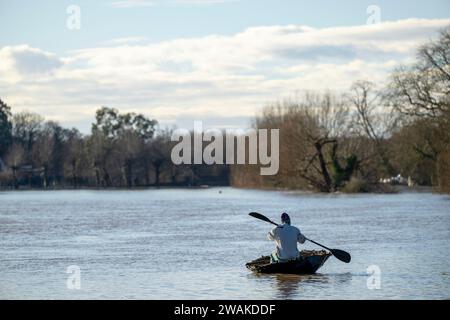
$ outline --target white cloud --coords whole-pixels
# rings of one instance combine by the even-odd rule
[[[132,44],[141,43],[145,41],[146,39],[145,37],[137,36],[133,36],[135,37],[130,37],[116,38],[105,42],[105,44],[110,45],[119,45]]]
[[[33,48],[27,45],[19,45],[17,46],[8,46],[0,48],[0,79],[10,83],[14,83],[24,78],[32,79],[30,78],[41,77],[47,75],[62,65],[62,61],[53,54],[36,48]]]
[[[105,105],[125,110],[142,112],[169,123],[183,119],[227,118],[252,117],[257,109],[272,101],[292,95],[301,90],[346,90],[354,80],[367,79],[383,82],[388,74],[396,65],[410,61],[414,58],[417,45],[435,36],[440,28],[450,25],[450,20],[430,20],[410,19],[373,25],[317,29],[299,25],[252,27],[230,36],[214,35],[203,37],[147,43],[139,37],[123,38],[110,41],[108,47],[89,48],[70,52],[62,57],[29,46],[5,47],[0,49],[0,88],[4,99],[17,111],[21,109],[33,110],[53,119],[69,123],[92,122],[95,108]]]

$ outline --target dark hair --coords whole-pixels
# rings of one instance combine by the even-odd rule
[[[289,215],[286,213],[284,211],[281,215],[281,221],[282,223],[286,223],[290,225],[291,222],[290,219]]]

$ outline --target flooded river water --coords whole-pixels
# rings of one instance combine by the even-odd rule
[[[449,196],[414,192],[391,194],[328,195],[293,192],[245,190],[229,188],[168,189],[133,191],[31,191],[0,192],[0,299],[143,299],[450,299],[450,201]],[[331,257],[317,274],[308,276],[256,275],[244,268],[246,262],[272,251],[275,247],[265,236],[272,226],[248,216],[249,211],[258,211],[277,221],[282,210],[290,213],[292,221],[307,236],[330,247],[344,249],[352,254],[352,263],[345,264]],[[67,284],[69,265],[80,269],[80,289],[68,289]],[[320,249],[312,244],[304,244],[301,248]]]

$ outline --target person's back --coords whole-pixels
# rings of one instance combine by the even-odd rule
[[[276,260],[287,260],[294,259],[298,258],[299,254],[297,247],[297,242],[301,243],[305,243],[305,237],[303,236],[298,228],[290,225],[290,218],[286,213],[282,213],[282,225],[273,229],[268,235],[268,239],[275,241],[276,245]]]

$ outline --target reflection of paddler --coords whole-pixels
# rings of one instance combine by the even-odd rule
[[[293,297],[297,292],[300,286],[300,283],[302,279],[302,277],[298,275],[294,275],[276,274],[275,277],[276,281],[276,285],[279,296],[278,298],[285,299],[289,299]]]

